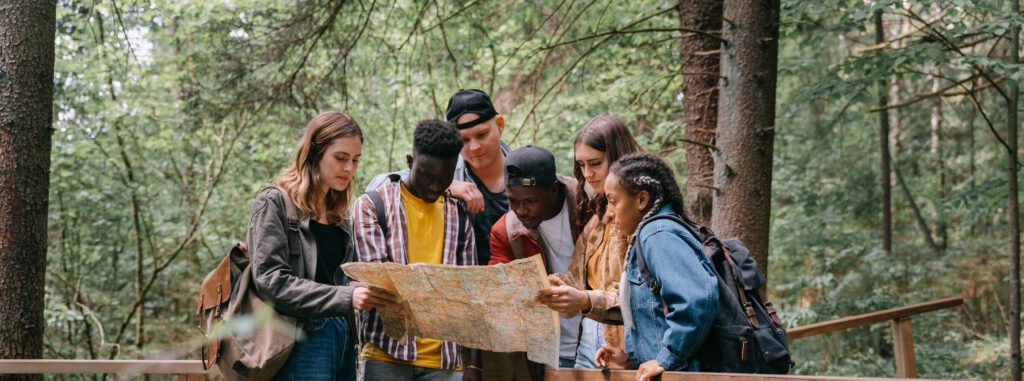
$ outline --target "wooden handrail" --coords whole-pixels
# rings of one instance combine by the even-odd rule
[[[812,381],[883,381],[904,380],[908,379],[876,378],[837,377],[827,376],[775,375],[747,374],[667,372],[661,376],[660,381]],[[549,369],[545,371],[545,381],[635,381],[636,370],[616,370],[564,369]]]
[[[180,374],[184,375],[189,374],[197,375],[209,373],[203,367],[201,361],[197,360],[91,360],[75,359],[71,360],[59,359],[38,359],[36,360],[0,360],[0,374]]]
[[[829,333],[852,328],[906,318],[923,313],[959,306],[963,304],[963,299],[958,297],[937,300],[858,315],[787,329],[788,339],[794,340]]]

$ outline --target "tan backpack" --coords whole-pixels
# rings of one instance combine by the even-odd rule
[[[201,288],[197,317],[199,327],[205,338],[201,351],[204,370],[208,369],[215,363],[223,376],[229,381],[272,380],[287,360],[295,343],[296,336],[301,334],[296,318],[279,313],[258,297],[252,279],[253,275],[246,245],[238,242],[217,267],[204,278]],[[298,235],[298,221],[296,211],[286,192],[278,188],[284,194],[288,223],[289,259],[293,268],[303,265]]]

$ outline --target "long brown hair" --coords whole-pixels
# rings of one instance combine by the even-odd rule
[[[276,184],[285,190],[298,211],[312,215],[326,215],[329,222],[340,225],[345,219],[355,183],[355,177],[349,184],[348,188],[340,192],[329,189],[326,196],[326,210],[322,211],[314,210],[314,198],[319,194],[318,190],[325,186],[320,174],[319,164],[327,148],[338,138],[357,136],[362,144],[364,138],[358,123],[348,114],[341,112],[324,112],[313,118],[307,125],[296,149],[295,161],[280,174]]]
[[[573,143],[574,151],[577,145],[584,144],[594,149],[605,153],[608,167],[621,157],[631,153],[642,151],[624,123],[614,116],[605,114],[595,117],[579,131]],[[577,181],[577,219],[576,223],[578,228],[582,229],[593,215],[603,215],[606,207],[607,201],[604,195],[595,194],[593,198],[587,196],[585,189],[586,182],[580,164],[574,160],[573,169],[574,175]]]

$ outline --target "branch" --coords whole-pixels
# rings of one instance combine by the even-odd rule
[[[433,3],[435,4],[436,14],[439,20],[439,28],[441,33],[443,44],[448,55],[452,59],[453,63],[453,70],[457,70],[459,63],[450,46],[447,38],[446,31],[444,25],[444,20],[442,19],[440,5],[439,6],[436,0]]]
[[[700,146],[710,149],[717,152],[719,149],[718,147],[712,144],[707,143],[688,139],[683,138],[685,139],[682,139],[683,142]]]
[[[608,36],[591,47],[583,54],[565,71],[562,74],[542,95],[538,100],[534,102],[530,110],[524,118],[522,123],[510,141],[514,143],[523,130],[530,117],[534,115],[539,105],[551,92],[557,85],[561,83],[576,66],[594,52],[599,47],[615,36]]]
[[[966,86],[960,85],[967,90],[967,95],[969,96],[979,112],[980,112],[988,127],[991,132],[1000,143],[1006,150],[1006,151],[1015,156],[1016,154],[1012,150],[1007,143],[999,134],[996,130],[993,123],[984,110],[983,107],[977,98],[974,89],[966,89]],[[972,84],[973,87],[973,81]]]
[[[968,57],[958,46],[951,41],[941,32],[926,22],[919,16],[908,8],[906,11],[908,16],[925,24],[923,28],[928,28],[925,32],[936,38],[945,46],[950,50],[966,58]],[[983,78],[997,90],[1002,97],[1006,100],[1010,99],[1007,93],[995,83],[994,79],[988,74],[988,70],[984,70],[978,65],[970,62],[970,66],[977,72],[980,73]],[[914,27],[924,31],[924,30],[916,26]]]
[[[702,35],[719,41],[724,43],[729,42],[719,35],[708,32],[685,28],[674,27],[676,28],[651,28],[627,30],[621,29],[612,30],[567,41],[538,48],[541,50],[547,50],[559,47],[610,35],[618,35],[642,33],[661,32],[684,32]]]
[[[451,19],[456,17],[465,11],[481,2],[481,0],[476,0],[469,4],[468,4],[454,13],[450,15],[439,20],[438,24],[433,25],[423,30],[424,33],[428,32],[436,28],[441,27],[443,28],[443,24]]]
[[[131,44],[128,36],[123,22],[121,13],[117,4],[115,0],[111,0],[115,13],[117,19],[121,27],[122,33],[124,37],[125,44],[126,44],[131,55],[135,60],[137,64],[141,69],[142,65]]]
[[[593,45],[587,50],[566,70],[556,80],[533,104],[514,135],[510,141],[514,143],[523,130],[526,124],[529,120],[536,112],[537,108],[553,90],[556,87],[584,60],[601,46],[616,35],[612,34],[605,37]],[[673,11],[675,7],[669,7],[645,16],[636,20],[620,29],[626,30],[659,15]]]
[[[914,98],[909,99],[899,103],[890,104],[883,107],[877,107],[869,109],[870,112],[878,112],[882,110],[901,108],[909,106],[934,97],[942,96],[963,95],[963,93],[946,93],[951,90],[958,87],[964,83],[972,81],[981,75],[976,72],[963,79],[955,80],[954,83],[940,90],[932,92],[916,94]],[[999,81],[1005,80],[1005,76],[1000,78]],[[929,73],[928,75],[933,75],[933,73]]]
[[[932,249],[936,256],[942,256],[942,251],[935,241],[927,224],[909,188],[903,178],[895,162],[892,164],[892,170],[905,196],[909,202],[919,228],[924,236],[927,244]]]
[[[855,48],[853,51],[854,54],[859,55],[871,51],[884,49],[885,47],[903,40],[912,36],[917,33],[923,31],[920,29],[916,29],[907,31],[887,41],[859,48]],[[941,20],[945,15],[946,11],[944,10],[935,17],[924,23],[929,25]]]

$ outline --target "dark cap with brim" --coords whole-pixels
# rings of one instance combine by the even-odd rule
[[[448,121],[456,125],[459,130],[463,129],[470,128],[485,122],[493,118],[498,115],[489,96],[481,90],[475,89],[461,89],[450,98],[447,108],[446,115]],[[461,116],[470,113],[477,114],[480,118],[464,123],[458,124],[457,121]]]
[[[557,182],[555,159],[552,153],[543,148],[530,145],[528,145],[512,151],[505,159],[506,179],[506,185],[537,186],[547,186]]]

